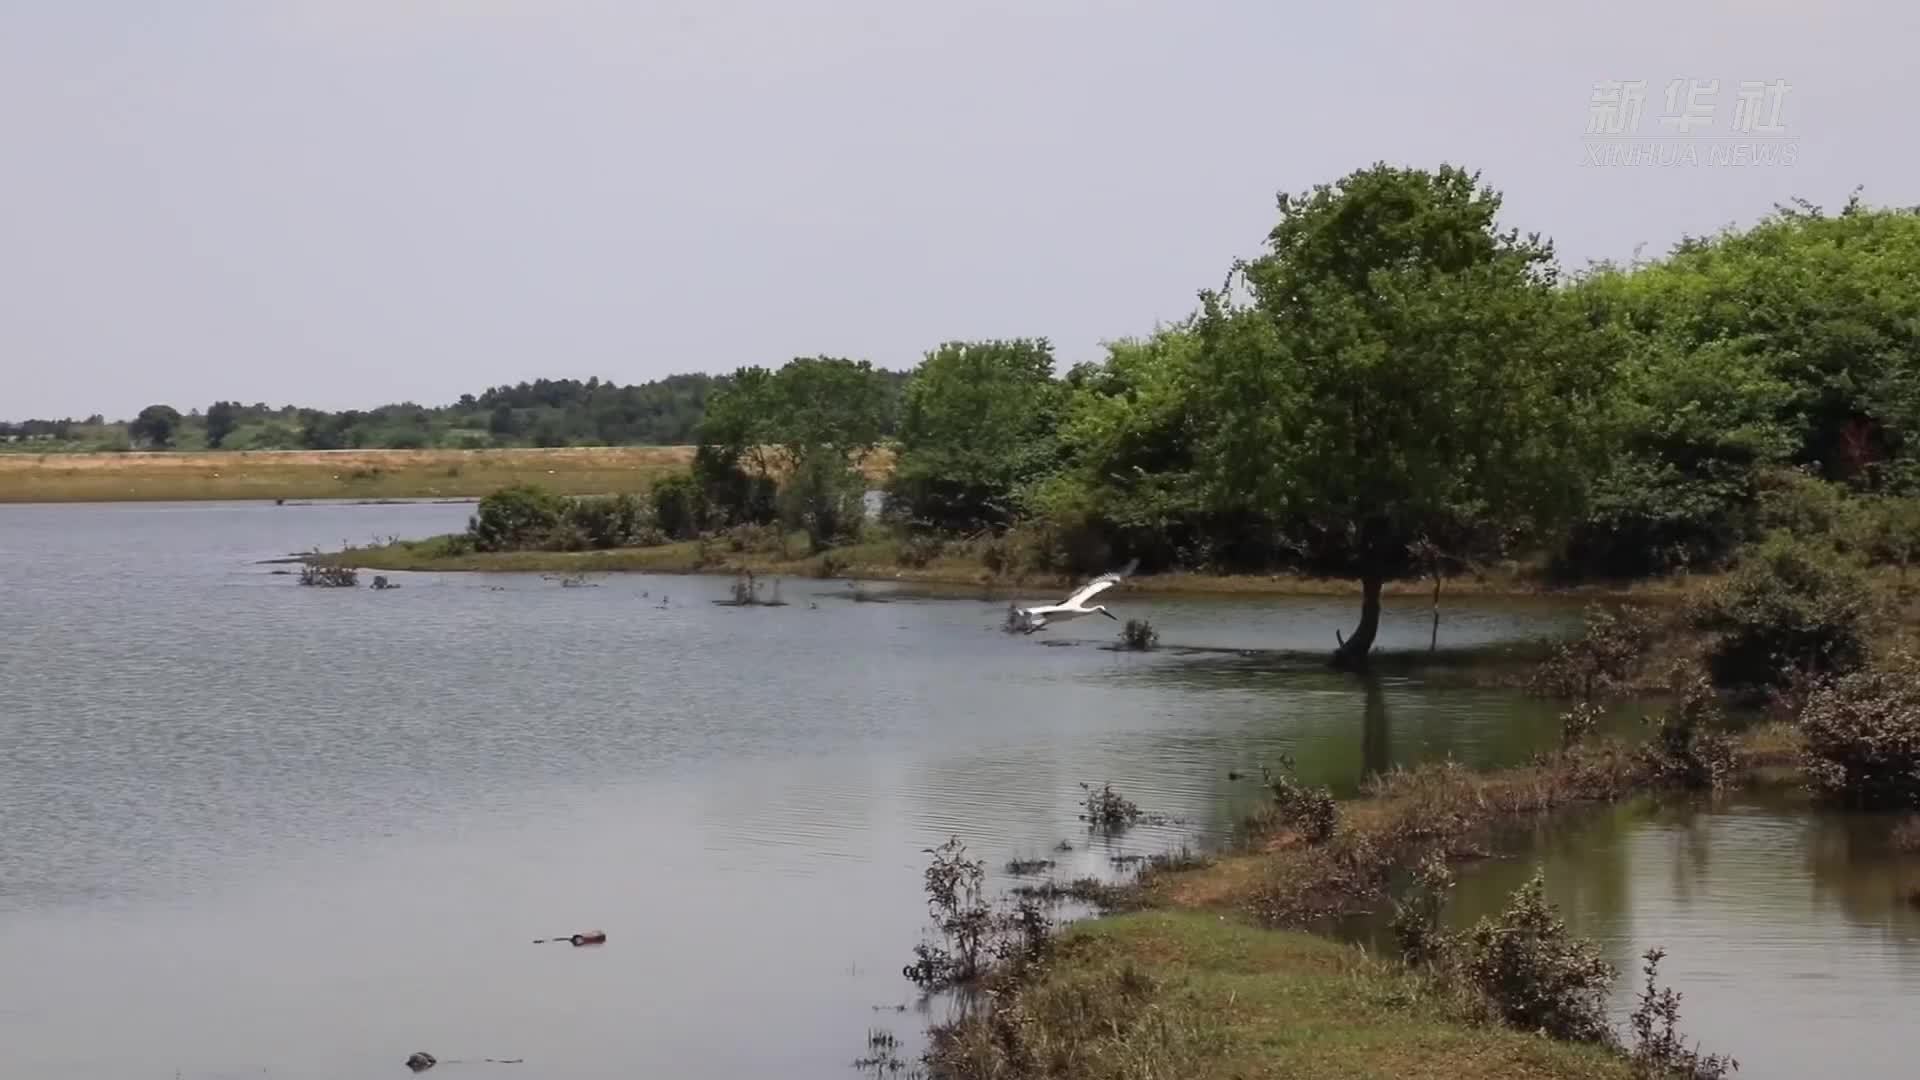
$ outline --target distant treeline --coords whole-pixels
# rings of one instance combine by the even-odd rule
[[[218,449],[240,450],[469,448],[598,445],[684,445],[694,442],[710,396],[730,379],[696,372],[628,386],[598,379],[540,379],[463,395],[455,403],[431,408],[408,402],[362,410],[331,411],[287,405],[219,401],[183,412],[170,403],[152,404],[131,420],[111,422],[101,416],[0,422],[0,447],[37,450]],[[880,372],[892,402],[906,374]]]

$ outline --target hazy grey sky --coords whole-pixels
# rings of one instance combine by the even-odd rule
[[[1376,161],[1475,166],[1506,193],[1508,223],[1551,234],[1569,266],[1753,219],[1794,194],[1835,206],[1859,183],[1875,203],[1920,204],[1918,4],[1702,0],[1603,4],[1380,2],[912,2],[457,0],[0,0],[0,416],[130,414],[152,400],[199,408],[220,397],[345,407],[408,399],[431,403],[520,378],[600,375],[622,382],[827,352],[903,367],[942,339],[1045,334],[1067,361],[1097,357],[1100,343],[1182,315],[1272,225],[1274,197]],[[1720,80],[1709,136],[1730,132],[1739,82],[1787,80],[1779,121],[1797,141],[1792,166],[1592,166],[1585,145],[1595,82],[1647,80],[1638,135],[1664,135],[1665,87],[1673,79]]]

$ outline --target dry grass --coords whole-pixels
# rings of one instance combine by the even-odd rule
[[[644,447],[465,450],[236,451],[87,454],[0,455],[0,502],[165,501],[240,499],[364,499],[475,498],[514,484],[537,483],[566,495],[642,491],[663,474],[686,468],[692,460],[693,447]]]

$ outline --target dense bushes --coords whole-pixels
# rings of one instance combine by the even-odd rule
[[[1666,629],[1653,611],[1635,606],[1607,607],[1596,605],[1587,609],[1582,635],[1560,644],[1534,675],[1531,686],[1536,692],[1591,703],[1625,688],[1653,645]]]
[[[655,524],[667,537],[676,540],[692,539],[705,530],[709,520],[709,510],[701,487],[692,474],[676,474],[657,481],[650,492],[650,502]]]
[[[1650,780],[1691,789],[1716,789],[1731,783],[1737,764],[1734,743],[1725,730],[1725,720],[1714,687],[1702,672],[1681,670],[1676,702],[1662,713],[1647,719],[1653,730],[1651,739],[1638,750],[1638,762]]]
[[[1920,808],[1920,658],[1902,652],[1872,670],[1855,673],[1816,688],[1807,699],[1798,720],[1806,743],[1806,773],[1814,791],[1846,805],[1874,808]]]
[[[564,497],[530,485],[500,490],[482,499],[466,533],[476,551],[548,550],[565,551],[614,548],[654,542],[658,539],[642,502],[631,495]]]
[[[1870,587],[1861,568],[1836,556],[1830,547],[1779,535],[1750,550],[1730,577],[1707,592],[1690,610],[1694,627],[1713,635],[1706,659],[1716,683],[1724,686],[1777,687],[1790,683],[1797,673],[1814,676],[1855,671],[1867,660],[1874,605]]]
[[[467,529],[477,549],[484,551],[499,551],[546,547],[554,538],[567,500],[542,488],[530,485],[504,489],[483,497]]]
[[[782,525],[805,532],[814,551],[822,551],[834,543],[857,535],[865,517],[865,484],[860,474],[848,467],[844,454],[828,448],[821,448],[805,454],[780,486],[777,499]]]
[[[568,503],[563,519],[572,532],[567,539],[579,547],[601,549],[629,546],[643,539],[643,531],[647,525],[645,508],[639,499],[628,493],[606,496],[588,496],[575,498]]]

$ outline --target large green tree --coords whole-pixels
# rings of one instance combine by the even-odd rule
[[[1663,260],[1627,267],[1601,265],[1573,288],[1599,329],[1624,355],[1607,413],[1611,450],[1595,481],[1593,500],[1560,559],[1563,571],[1582,576],[1629,576],[1719,565],[1761,531],[1761,501],[1770,476],[1783,466],[1801,466],[1855,487],[1901,492],[1920,483],[1920,291],[1911,286],[1920,274],[1920,213],[1868,208],[1855,198],[1836,216],[1803,202],[1783,207],[1749,229],[1685,240]]]
[[[1520,537],[1558,527],[1582,494],[1575,458],[1587,444],[1584,421],[1605,372],[1588,350],[1579,311],[1558,292],[1550,244],[1497,227],[1500,196],[1461,169],[1416,170],[1377,165],[1299,195],[1282,195],[1266,254],[1239,266],[1247,296],[1206,293],[1197,327],[1212,425],[1203,459],[1214,500],[1257,510],[1275,522],[1312,568],[1360,579],[1363,595],[1360,623],[1334,654],[1339,664],[1364,664],[1377,635],[1382,584],[1420,569],[1420,552],[1443,551],[1455,559],[1493,554]]]
[[[205,416],[206,440],[209,449],[220,449],[226,438],[237,426],[240,407],[238,403],[223,400],[214,402],[208,409]]]
[[[1835,216],[1804,202],[1781,208],[1750,229],[1685,241],[1665,260],[1602,282],[1614,317],[1631,331],[1693,365],[1700,351],[1728,351],[1733,360],[1707,359],[1708,364],[1741,363],[1770,382],[1765,394],[1774,419],[1792,437],[1791,460],[1820,469],[1829,479],[1873,483],[1884,468],[1920,456],[1920,292],[1920,210],[1870,208],[1855,197]]]
[[[890,492],[892,503],[920,525],[953,529],[1001,528],[1014,518],[1016,491],[1056,466],[1058,449],[1057,428],[1065,391],[1053,377],[1053,351],[1045,338],[946,343],[928,354],[907,385],[898,426],[898,450]]]
[[[858,504],[865,485],[857,466],[876,446],[890,422],[891,395],[886,375],[865,362],[829,357],[795,358],[774,372],[762,367],[741,368],[711,397],[700,427],[696,470],[709,500],[737,520],[759,520],[776,508],[796,527],[805,528],[817,548],[858,526]],[[767,498],[774,483],[786,484],[787,492],[776,502]]]
[[[1126,554],[1140,556],[1148,567],[1179,563],[1210,566],[1232,564],[1242,522],[1219,519],[1208,505],[1199,475],[1196,454],[1208,425],[1203,396],[1197,393],[1199,340],[1187,322],[1160,327],[1148,337],[1112,341],[1102,362],[1078,365],[1067,374],[1067,396],[1058,430],[1063,468],[1047,476],[1025,495],[1026,509],[1079,536],[1096,536],[1095,555],[1102,564]]]
[[[172,407],[164,404],[156,404],[145,407],[129,425],[129,434],[134,440],[158,449],[170,448],[182,421],[180,413]]]

